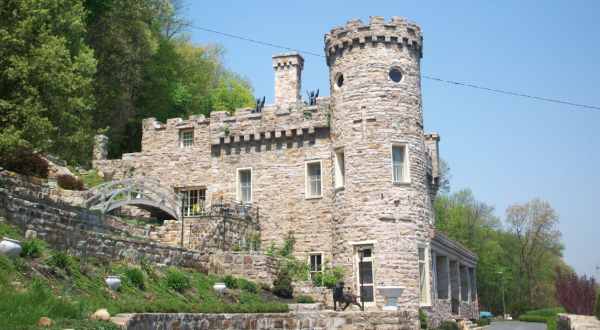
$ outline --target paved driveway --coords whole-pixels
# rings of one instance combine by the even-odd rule
[[[503,321],[501,322],[492,322],[489,330],[547,330],[547,325],[543,323],[524,322],[514,321]]]

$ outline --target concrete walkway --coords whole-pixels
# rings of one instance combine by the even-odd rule
[[[547,325],[543,323],[524,322],[514,321],[501,321],[499,322],[491,322],[491,326],[487,329],[492,330],[547,330]]]

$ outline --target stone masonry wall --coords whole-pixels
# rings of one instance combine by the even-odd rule
[[[150,241],[151,233],[159,227],[152,226],[138,226],[127,224],[114,217],[97,212],[51,201],[49,188],[42,186],[39,180],[5,171],[0,173],[0,217],[23,231],[32,230],[37,233],[37,237],[49,243],[54,251],[63,251],[82,258],[95,257],[112,262],[122,260],[127,256],[137,258],[145,256],[158,265],[173,267],[196,267],[201,264],[205,265],[213,261],[222,267],[222,275],[232,275],[253,281],[271,284],[275,276],[277,259],[266,256],[264,253],[232,252],[191,251],[174,246],[167,246]],[[133,238],[126,238],[121,236],[133,236]]]
[[[295,250],[297,257],[304,259],[309,251],[322,251],[326,259],[331,259],[331,201],[332,191],[330,142],[328,130],[328,98],[319,98],[316,106],[307,106],[304,101],[293,103],[285,110],[276,105],[268,105],[259,113],[252,113],[250,109],[238,109],[235,116],[230,116],[227,111],[213,112],[209,120],[201,116],[192,116],[189,120],[169,119],[165,125],[152,118],[144,120],[143,126],[144,134],[141,153],[124,154],[122,160],[94,160],[94,166],[120,180],[128,168],[134,167],[133,176],[157,180],[171,187],[202,187],[206,189],[206,204],[221,196],[230,199],[237,199],[237,168],[252,167],[252,204],[260,208],[261,237],[263,245],[268,245],[272,240],[280,245],[291,230],[296,236]],[[306,160],[322,160],[322,184],[323,198],[305,199],[305,164]],[[194,146],[185,148],[180,147],[181,130],[194,130]],[[169,224],[170,227],[179,227],[177,232],[161,234],[166,244],[180,244],[180,225]]]
[[[600,329],[600,321],[594,316],[589,316],[570,314],[557,314],[557,330],[585,330]]]
[[[163,329],[168,330],[215,329],[341,329],[349,330],[360,329],[404,329],[409,330],[420,329],[418,314],[404,311],[381,311],[377,312],[307,312],[274,313],[256,314],[117,314],[111,321],[118,324],[125,330]]]
[[[420,83],[420,59],[422,55],[422,34],[416,22],[408,24],[404,18],[394,17],[387,23],[382,16],[372,16],[369,24],[364,24],[358,19],[348,21],[345,28],[336,27],[324,36],[331,90],[331,136],[334,150],[344,149],[346,177],[345,186],[334,192],[334,260],[337,266],[343,266],[346,274],[353,274],[352,283],[357,283],[357,250],[360,243],[373,245],[373,269],[375,286],[405,286],[404,294],[398,299],[400,307],[416,311],[420,305],[418,247],[428,247],[430,241],[429,228],[431,197],[429,191],[431,172],[431,159],[424,141]],[[392,182],[392,149],[396,145],[405,149],[404,165],[407,169],[403,182]],[[389,77],[391,68],[399,70],[403,77],[398,83]],[[377,306],[385,304],[384,299],[375,292]],[[343,85],[338,83],[343,75]]]

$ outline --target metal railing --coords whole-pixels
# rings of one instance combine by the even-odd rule
[[[256,232],[260,231],[260,211],[259,207],[251,204],[242,204],[233,199],[228,199],[221,197],[212,201],[211,205],[205,207],[202,213],[194,220],[189,223],[188,248],[193,249],[199,249],[211,247],[226,250],[233,248],[236,244],[245,243],[248,236]]]

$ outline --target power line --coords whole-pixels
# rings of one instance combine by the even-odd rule
[[[431,77],[421,75],[422,78],[428,79],[451,84],[494,92],[539,100],[543,101],[556,103],[592,109],[600,110],[600,107],[591,106],[569,102],[545,98],[496,89],[474,85],[452,81]],[[238,39],[269,46],[282,49],[300,52],[309,55],[320,57],[326,57],[326,56],[318,54],[282,46],[233,35],[200,27],[190,25],[192,28],[226,36]]]

